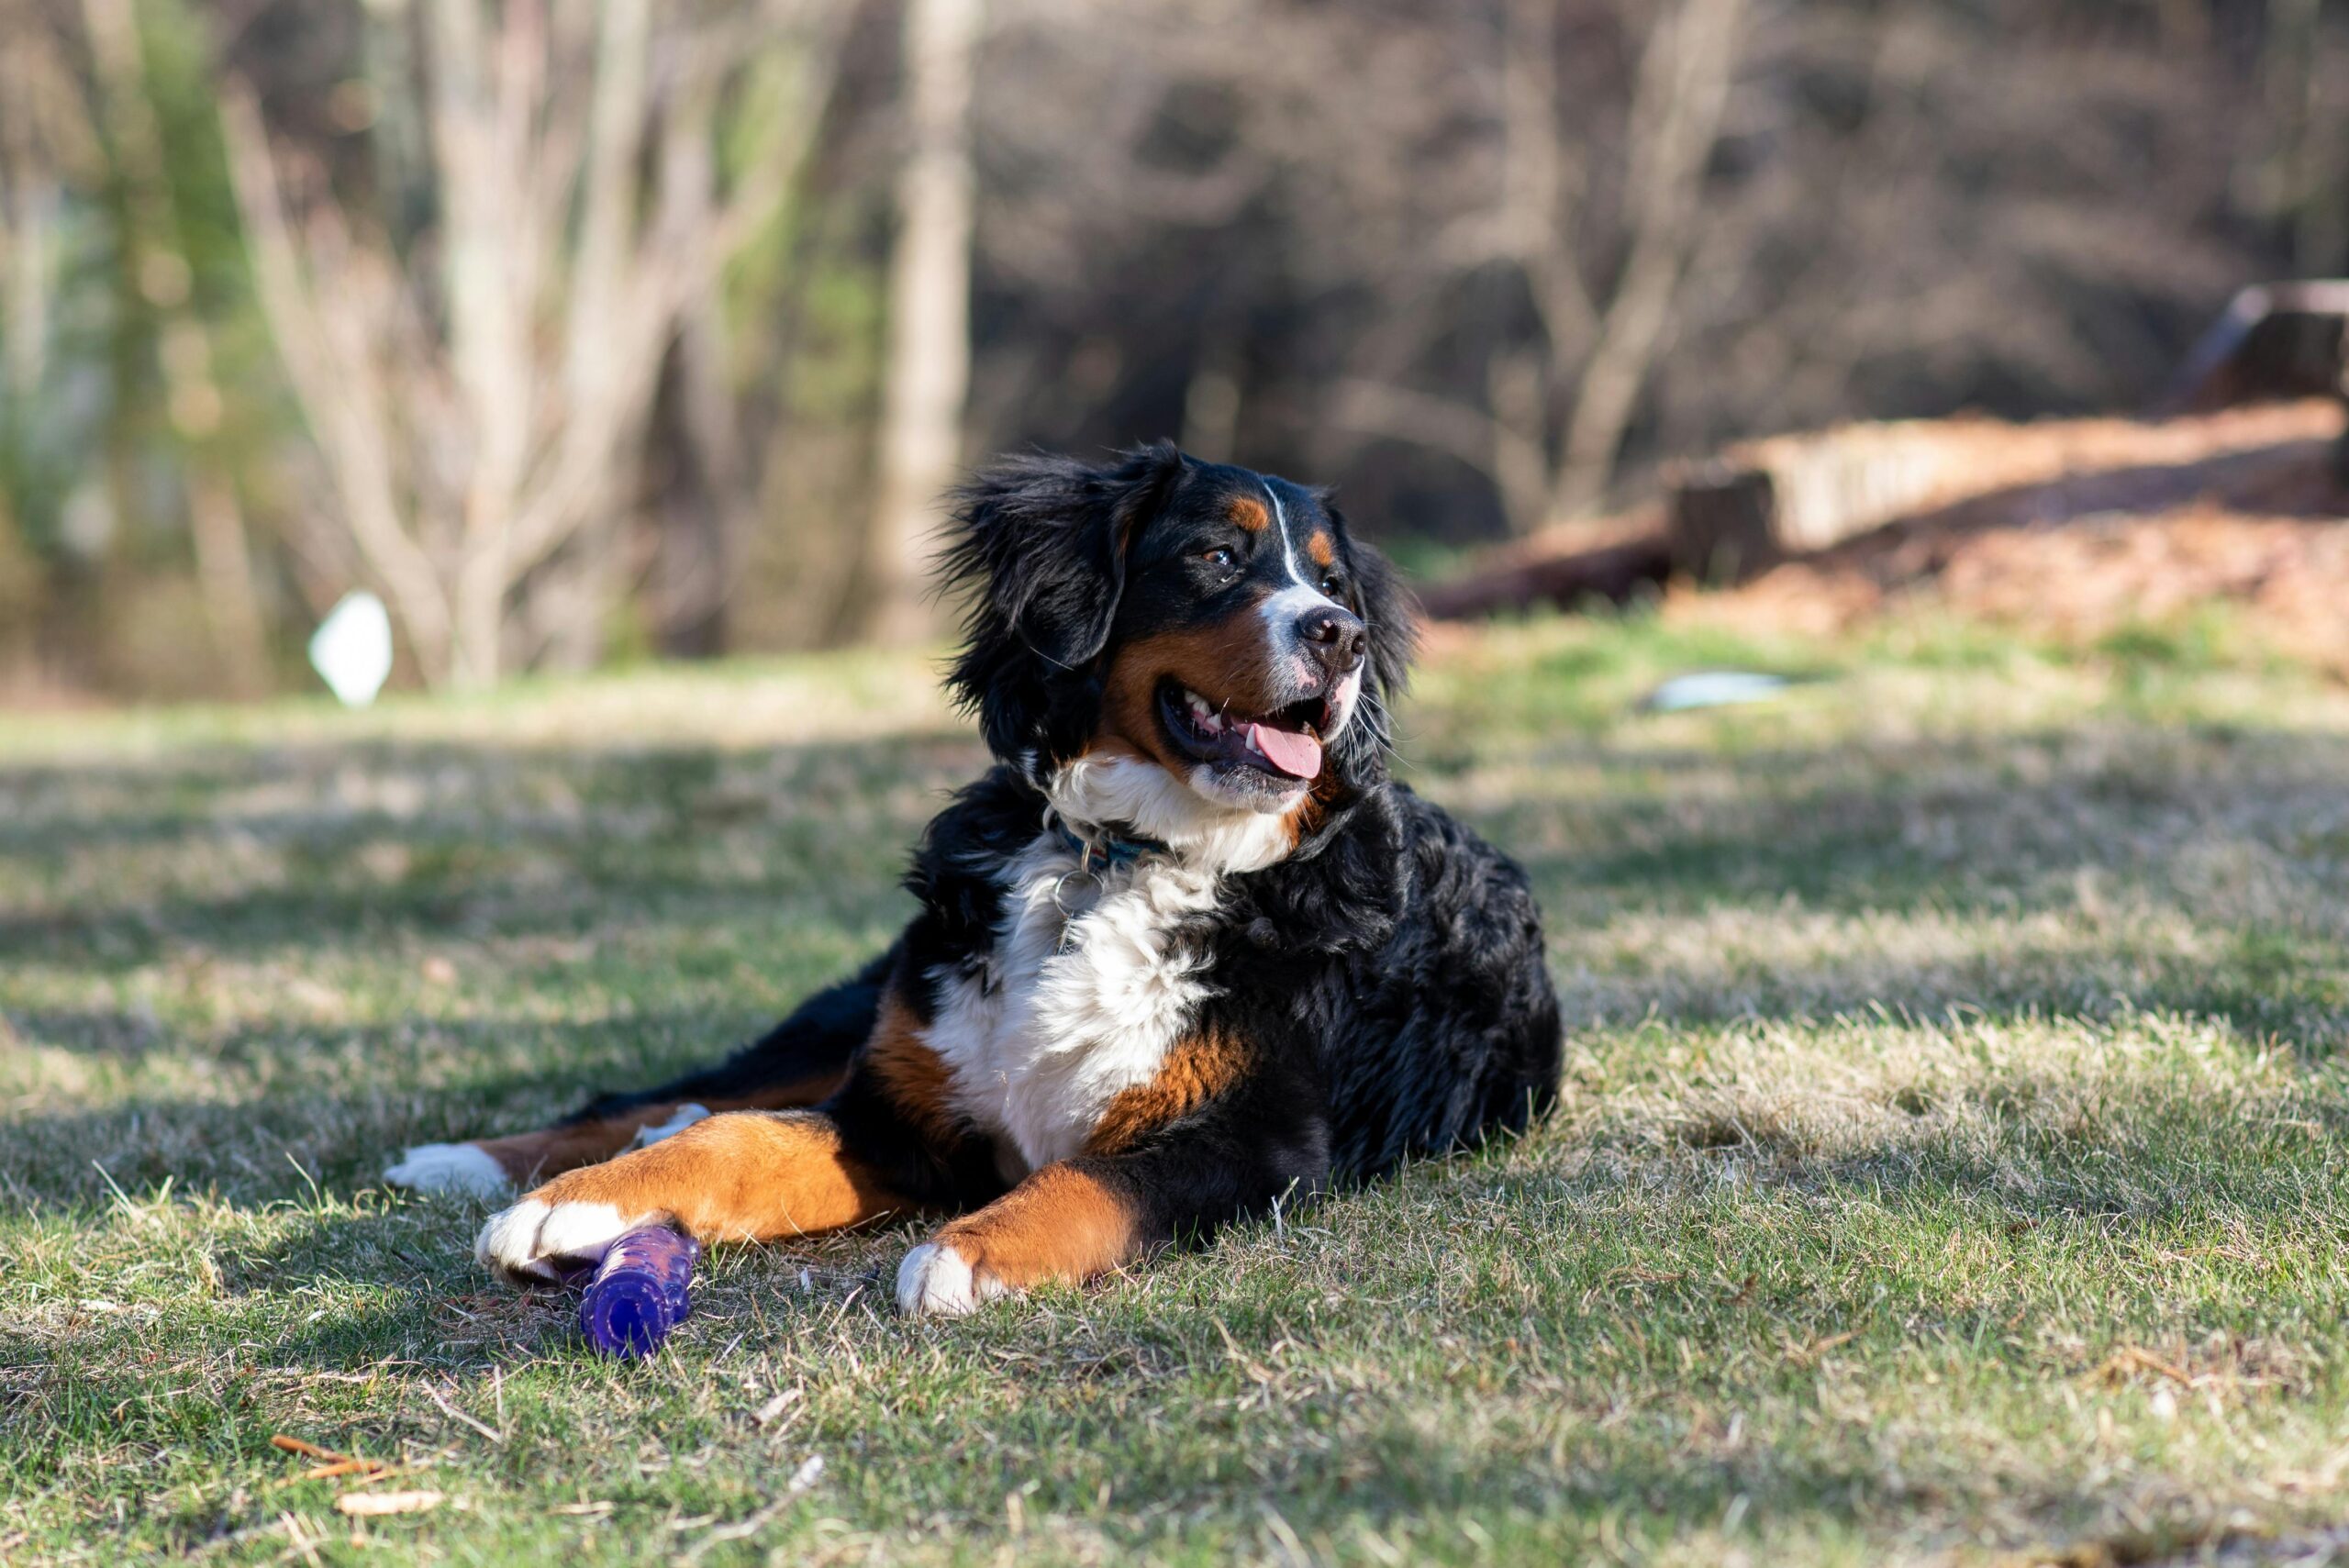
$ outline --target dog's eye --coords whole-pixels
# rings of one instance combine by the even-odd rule
[[[1203,553],[1198,559],[1219,569],[1229,569],[1237,564],[1237,556],[1234,550],[1228,547],[1217,547]]]
[[[1324,595],[1333,599],[1340,598],[1343,583],[1335,572],[1324,575],[1319,584],[1320,590]]]

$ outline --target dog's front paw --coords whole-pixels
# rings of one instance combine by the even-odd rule
[[[492,1217],[480,1233],[475,1244],[475,1255],[485,1267],[509,1282],[519,1284],[558,1283],[599,1261],[614,1240],[652,1217],[626,1215],[611,1202],[563,1199],[557,1182]]]
[[[389,1184],[425,1194],[449,1194],[479,1197],[502,1197],[512,1191],[515,1182],[499,1162],[478,1143],[430,1144],[409,1147],[398,1161],[384,1171],[382,1179]]]
[[[908,1316],[960,1317],[970,1314],[986,1302],[1012,1293],[1009,1287],[981,1262],[974,1262],[954,1240],[943,1239],[917,1246],[903,1260],[896,1278],[896,1297],[900,1311]]]

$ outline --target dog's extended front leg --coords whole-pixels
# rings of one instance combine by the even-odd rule
[[[857,975],[813,995],[766,1034],[715,1067],[696,1072],[648,1091],[602,1095],[576,1114],[548,1129],[498,1138],[412,1146],[383,1173],[387,1184],[414,1190],[496,1196],[669,1136],[713,1112],[795,1108],[819,1105],[839,1089],[857,1048],[873,1034],[884,979],[895,959],[895,950]]]
[[[960,1316],[987,1301],[1051,1282],[1080,1282],[1112,1271],[1176,1240],[1203,1239],[1233,1219],[1264,1214],[1286,1197],[1310,1195],[1327,1182],[1326,1142],[1320,1127],[1242,1128],[1218,1117],[1219,1126],[1151,1139],[1147,1148],[1055,1162],[1031,1173],[1009,1193],[976,1211],[952,1220],[905,1257],[896,1278],[899,1308],[911,1315]],[[1272,1134],[1246,1148],[1234,1134]]]
[[[910,1207],[868,1163],[853,1155],[831,1118],[814,1111],[728,1113],[708,1118],[653,1146],[559,1176],[490,1219],[475,1245],[483,1263],[516,1283],[555,1281],[579,1263],[595,1260],[623,1232],[652,1221],[673,1223],[702,1241],[767,1240],[838,1229],[867,1222]]]

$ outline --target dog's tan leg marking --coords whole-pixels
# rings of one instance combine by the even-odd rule
[[[903,1261],[896,1284],[900,1308],[913,1315],[962,1315],[992,1299],[1050,1281],[1077,1282],[1114,1269],[1141,1254],[1149,1241],[1137,1193],[1111,1162],[1224,1093],[1243,1076],[1253,1057],[1241,1041],[1211,1031],[1186,1039],[1169,1052],[1153,1078],[1121,1093],[1109,1103],[1086,1140],[1084,1161],[1049,1165],[1032,1173],[1001,1200],[948,1224]]]
[[[864,1223],[907,1207],[868,1167],[847,1153],[836,1125],[814,1111],[735,1112],[710,1117],[649,1148],[559,1176],[487,1222],[475,1249],[484,1264],[515,1281],[554,1279],[581,1262],[591,1261],[624,1231],[652,1221],[674,1222],[702,1241],[765,1240],[831,1230]]]
[[[1139,1207],[1119,1182],[1085,1166],[1063,1162],[1035,1171],[1002,1198],[941,1229],[931,1240],[908,1252],[896,1277],[899,1308],[911,1315],[960,1316],[996,1297],[1026,1290],[1048,1281],[1080,1281],[1109,1271],[1139,1255],[1144,1240]]]

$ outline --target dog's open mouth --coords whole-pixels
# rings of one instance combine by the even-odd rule
[[[1326,699],[1313,696],[1257,717],[1236,715],[1178,683],[1168,681],[1160,687],[1159,702],[1166,728],[1176,742],[1197,761],[1222,766],[1251,769],[1284,788],[1318,777],[1323,762],[1322,733],[1330,717]]]

